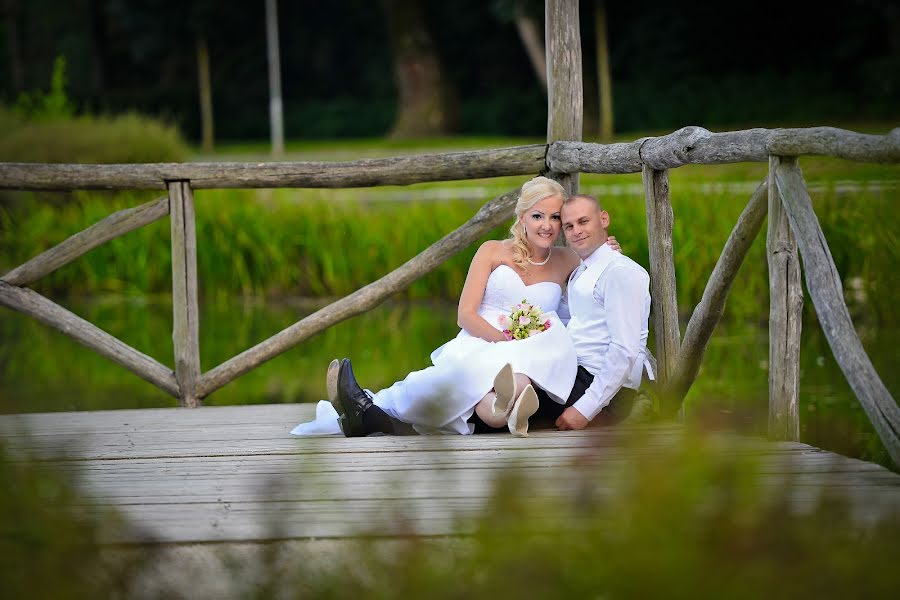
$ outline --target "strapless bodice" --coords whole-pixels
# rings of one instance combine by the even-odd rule
[[[507,265],[503,264],[493,270],[489,276],[478,314],[493,326],[499,329],[497,318],[501,315],[510,313],[513,305],[525,300],[529,303],[538,305],[546,313],[557,311],[562,295],[561,287],[556,282],[546,281],[526,285],[514,269]]]

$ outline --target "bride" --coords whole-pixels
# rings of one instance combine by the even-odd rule
[[[374,394],[357,385],[349,359],[331,362],[326,376],[329,401],[319,403],[315,422],[301,424],[291,432],[296,435],[318,435],[342,432],[349,437],[380,433],[393,434],[411,426],[418,433],[451,433],[466,434],[507,429],[515,435],[527,435],[528,418],[539,408],[535,385],[562,405],[572,389],[577,369],[576,353],[557,312],[568,277],[581,261],[569,248],[553,246],[561,231],[560,211],[565,197],[564,189],[556,181],[538,176],[523,185],[515,210],[516,217],[507,240],[485,242],[474,255],[461,295],[458,310],[459,335],[430,354],[433,366],[409,374],[404,380]],[[508,315],[522,302],[542,308],[545,330],[522,339],[508,339]],[[612,247],[618,249],[614,238],[609,238]]]

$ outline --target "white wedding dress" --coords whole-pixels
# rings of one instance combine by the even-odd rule
[[[449,433],[470,434],[474,426],[468,422],[476,404],[493,388],[493,379],[504,364],[511,363],[514,372],[527,374],[534,384],[545,390],[557,402],[564,403],[573,386],[577,370],[577,355],[565,327],[556,314],[562,295],[561,287],[555,282],[541,282],[526,286],[514,269],[502,264],[490,273],[478,314],[499,330],[498,317],[510,314],[512,306],[523,301],[538,305],[550,316],[551,326],[548,330],[522,340],[491,342],[472,336],[465,330],[430,354],[433,366],[410,374],[403,380],[373,395],[373,402],[394,418],[409,423],[420,433]],[[291,433],[298,435],[323,435],[340,433],[336,412],[329,402],[321,401],[317,406],[315,421],[298,425]]]

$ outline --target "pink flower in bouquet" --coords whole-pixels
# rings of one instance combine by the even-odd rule
[[[509,340],[520,340],[531,337],[550,328],[550,317],[542,311],[540,307],[524,300],[520,303],[513,305],[511,314],[498,318],[498,322],[503,329],[504,336]]]

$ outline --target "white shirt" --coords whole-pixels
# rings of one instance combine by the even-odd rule
[[[600,275],[593,287],[593,315],[579,315],[579,320],[588,316],[590,330],[582,332],[570,329],[578,356],[578,363],[595,376],[582,398],[573,403],[576,410],[589,420],[593,419],[622,387],[638,389],[645,363],[649,374],[653,378],[652,358],[646,348],[650,309],[649,276],[643,268],[632,260],[615,252],[605,244],[583,260],[583,266],[576,269],[568,285],[566,303],[560,306],[561,316],[566,316],[577,304],[567,300],[575,281],[592,265],[602,260],[610,262]]]

